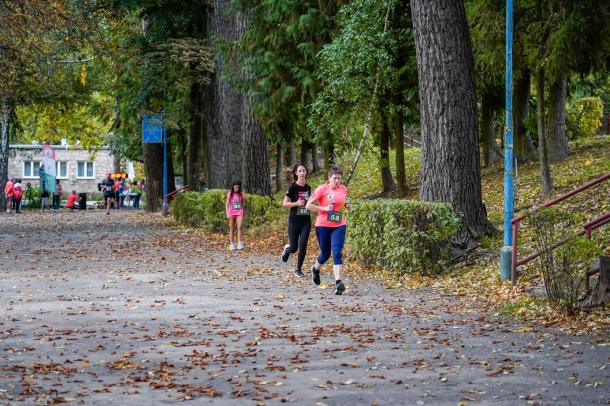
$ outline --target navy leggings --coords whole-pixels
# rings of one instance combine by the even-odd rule
[[[297,262],[297,270],[301,270],[306,255],[307,245],[311,228],[311,221],[308,217],[305,221],[294,221],[289,218],[288,231],[290,246],[290,253],[294,253],[298,250],[299,252]]]
[[[343,264],[342,255],[342,250],[344,245],[346,230],[346,226],[343,225],[338,227],[316,227],[316,233],[320,248],[321,253],[317,258],[318,264],[324,264],[329,259],[332,251],[333,262],[335,266]]]

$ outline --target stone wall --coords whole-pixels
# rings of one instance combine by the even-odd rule
[[[96,152],[90,152],[79,147],[67,146],[52,146],[55,152],[56,161],[67,162],[67,177],[59,177],[64,191],[64,197],[74,189],[78,193],[84,192],[89,193],[98,193],[97,185],[101,180],[105,178],[107,173],[113,172],[113,157],[108,149],[103,149]],[[11,179],[18,178],[22,179],[23,184],[31,183],[34,186],[39,184],[39,177],[30,177],[24,176],[24,161],[42,161],[41,150],[41,145],[11,145],[9,148],[9,156],[8,177]],[[77,161],[89,161],[93,162],[93,178],[82,178],[77,176]]]

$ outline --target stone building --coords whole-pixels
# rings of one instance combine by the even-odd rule
[[[69,145],[65,143],[61,145],[52,145],[55,155],[57,167],[57,177],[63,185],[64,194],[76,190],[78,194],[82,192],[91,193],[98,193],[97,184],[109,173],[113,172],[113,158],[108,147],[104,147],[96,152],[89,151],[78,145]],[[42,159],[41,145],[35,144],[14,144],[9,146],[8,179],[21,178],[23,184],[31,183],[32,187],[40,183],[40,167]]]

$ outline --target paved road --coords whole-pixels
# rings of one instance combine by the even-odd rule
[[[347,278],[348,291],[341,298],[332,295],[330,275],[324,275],[322,288],[314,287],[308,279],[295,281],[287,265],[268,255],[253,255],[246,250],[229,255],[215,240],[167,225],[160,219],[133,212],[105,214],[100,210],[83,213],[0,215],[0,404],[54,404],[62,402],[91,405],[166,404],[181,401],[194,404],[214,403],[224,405],[295,403],[308,405],[385,404],[493,404],[504,405],[527,404],[582,405],[610,403],[610,346],[604,337],[569,336],[557,330],[538,328],[459,309],[459,298],[428,291],[386,290],[378,280]]]

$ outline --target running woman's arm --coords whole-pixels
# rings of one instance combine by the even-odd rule
[[[289,197],[287,196],[285,196],[282,203],[282,206],[286,208],[290,208],[295,207],[302,206],[302,199],[300,199],[295,202],[291,202]]]
[[[314,202],[319,203],[318,200],[313,197],[308,200],[308,201],[306,205],[306,209],[310,211],[317,212],[327,212],[331,210],[332,210],[333,206],[332,204],[327,206],[320,206],[316,204],[314,204]]]

